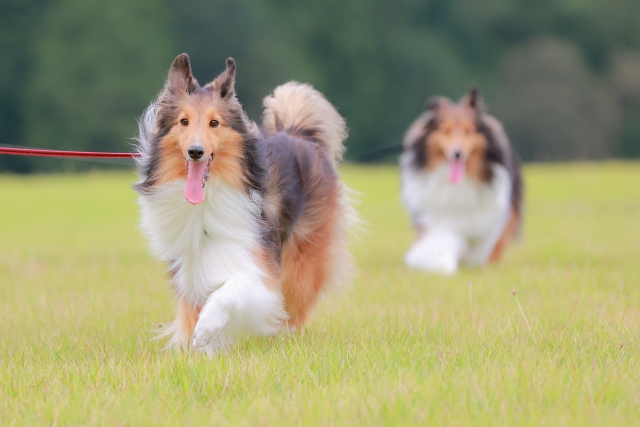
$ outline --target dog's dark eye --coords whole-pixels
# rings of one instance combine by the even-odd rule
[[[219,124],[220,123],[216,120],[211,120],[210,125],[210,127],[217,127]]]
[[[183,126],[187,126],[189,122],[188,119],[184,118],[180,120],[181,125]]]

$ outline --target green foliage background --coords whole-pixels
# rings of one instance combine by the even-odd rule
[[[259,119],[262,99],[276,85],[291,79],[309,82],[326,94],[347,119],[350,129],[348,157],[353,160],[374,149],[399,143],[407,126],[419,114],[426,99],[435,93],[458,99],[472,83],[480,86],[491,109],[505,124],[514,145],[525,160],[538,161],[640,156],[640,3],[635,0],[489,0],[481,2],[470,0],[326,0],[321,2],[285,0],[143,0],[133,1],[63,0],[0,0],[0,144],[95,150],[127,150],[136,129],[135,119],[160,88],[172,58],[184,51],[190,53],[196,77],[207,82],[223,69],[225,57],[234,56],[238,62],[238,93],[253,119]],[[25,172],[65,168],[65,162],[0,156],[0,169]]]

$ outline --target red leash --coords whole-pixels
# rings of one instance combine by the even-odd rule
[[[28,156],[47,157],[72,158],[129,158],[140,157],[141,153],[136,152],[132,153],[114,152],[110,153],[106,152],[67,151],[63,150],[33,149],[35,148],[22,148],[4,147],[0,146],[0,154]]]

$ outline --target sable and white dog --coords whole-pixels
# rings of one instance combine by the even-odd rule
[[[227,59],[227,69],[210,83],[200,86],[192,74],[188,56],[183,54],[174,59],[164,89],[144,113],[139,124],[139,149],[142,154],[137,166],[141,180],[135,187],[139,193],[143,228],[156,255],[168,264],[178,301],[177,318],[168,328],[169,346],[198,349],[210,354],[226,348],[242,334],[272,334],[283,328],[301,328],[322,292],[344,280],[351,270],[351,257],[347,249],[346,229],[353,214],[335,168],[344,151],[345,122],[330,102],[309,85],[291,82],[278,87],[264,101],[263,129],[249,120],[235,94],[234,85],[236,65],[232,58]]]
[[[450,274],[456,271],[461,263],[471,266],[478,266],[499,259],[506,245],[517,233],[520,227],[523,185],[519,159],[511,148],[506,133],[498,120],[487,114],[477,91],[474,87],[459,103],[440,97],[432,99],[428,108],[409,128],[405,136],[400,160],[402,180],[402,199],[412,218],[417,231],[417,239],[406,255],[405,262],[409,267],[431,272]]]

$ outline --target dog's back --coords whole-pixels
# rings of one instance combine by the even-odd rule
[[[344,120],[327,100],[311,86],[294,82],[290,82],[275,89],[273,94],[265,99],[264,127],[267,134],[265,145],[268,174],[265,190],[265,200],[264,209],[268,222],[275,225],[281,250],[281,267],[282,289],[290,325],[297,327],[301,326],[322,292],[331,286],[339,284],[351,270],[351,258],[346,246],[347,241],[345,230],[352,216],[345,190],[337,175],[336,166],[344,150],[343,142],[347,134]]]

